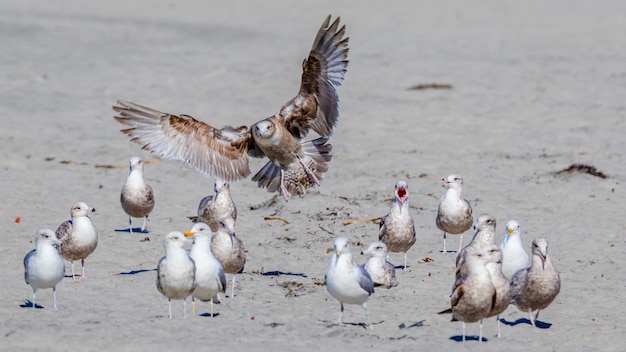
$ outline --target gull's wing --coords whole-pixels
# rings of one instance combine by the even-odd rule
[[[341,85],[348,63],[347,59],[349,38],[344,38],[345,32],[345,25],[339,28],[339,16],[329,25],[331,17],[330,14],[325,20],[318,32],[308,57],[304,60],[302,78],[299,93],[282,107],[279,113],[283,120],[285,126],[296,139],[303,139],[311,128],[322,137],[330,136],[338,121],[339,111],[339,98],[335,87]]]
[[[207,176],[215,176],[227,182],[233,182],[247,177],[250,173],[248,162],[248,152],[256,150],[248,126],[243,126],[236,128],[229,126],[219,129],[213,127],[190,116],[184,115],[178,116],[161,112],[136,104],[118,99],[119,106],[112,107],[120,116],[113,116],[118,122],[131,127],[120,131],[131,137],[131,141],[139,144],[146,150],[165,158],[183,161]]]

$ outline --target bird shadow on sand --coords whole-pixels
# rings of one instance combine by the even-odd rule
[[[532,324],[530,320],[526,318],[521,318],[514,321],[509,322],[502,318],[500,321],[502,323],[509,326],[515,326],[519,324],[527,324],[532,326]],[[537,328],[544,329],[549,329],[552,325],[552,323],[548,323],[537,320],[535,321],[535,325]]]
[[[394,269],[396,270],[400,270],[405,271],[405,266],[403,265],[399,265],[395,266],[394,264]],[[407,269],[411,268],[411,266],[409,265],[407,265],[406,268]]]
[[[32,309],[33,307],[33,302],[29,300],[27,300],[22,304],[20,304],[20,307],[23,308],[28,308]],[[37,309],[43,309],[44,307],[40,305],[36,304],[35,307]]]
[[[134,275],[146,272],[150,272],[158,270],[155,268],[153,269],[148,269],[134,270],[126,272],[121,272],[115,275]]]
[[[263,276],[279,276],[284,275],[293,276],[297,276],[305,278],[309,277],[306,274],[302,273],[285,272],[277,270],[273,270],[275,271],[270,271],[262,273]]]
[[[463,338],[462,335],[458,335],[450,337],[450,341],[451,340],[458,342],[463,342]],[[466,334],[465,338],[466,342],[469,341],[478,341],[480,337],[476,336],[467,336]],[[485,337],[483,336],[482,341],[483,342],[485,342],[490,341]]]
[[[352,326],[357,326],[361,327],[365,329],[368,329],[368,324],[364,322],[356,323],[350,322],[346,322],[338,323],[337,321],[321,320],[319,320],[323,323],[327,324],[326,327],[328,328],[336,326],[347,326],[345,327]],[[382,320],[378,322],[372,322],[371,324],[372,326],[381,324],[385,321],[383,320]]]
[[[148,234],[150,232],[146,229],[147,230],[141,230],[140,226],[136,228],[132,228],[132,233]],[[124,232],[131,233],[131,229],[129,228],[125,228],[127,229],[116,229],[113,231],[118,232]]]
[[[197,315],[199,316],[208,318],[214,318],[220,316],[220,313],[215,312],[212,317],[211,316],[210,312],[207,312],[203,313]]]

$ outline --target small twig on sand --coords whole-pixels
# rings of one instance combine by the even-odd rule
[[[380,217],[376,217],[378,218],[363,219],[351,220],[347,220],[343,222],[343,225],[349,225],[357,223],[370,223],[379,224],[382,218]]]
[[[289,221],[285,219],[280,217],[270,216],[266,216],[265,215],[264,220],[268,221],[273,220],[278,220],[284,222],[285,224],[289,224]]]

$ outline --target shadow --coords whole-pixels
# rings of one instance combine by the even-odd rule
[[[121,272],[115,275],[134,275],[146,272],[150,272],[158,270],[155,267],[154,269],[150,269],[134,270],[127,272]]]
[[[136,227],[138,228],[132,228],[132,234],[137,233],[146,234],[150,232],[147,229],[143,231],[142,231],[140,227]],[[127,229],[114,229],[115,232],[122,232],[131,233],[130,228],[125,228]]]
[[[404,265],[397,265],[399,266],[394,266],[395,271],[396,270],[400,270],[404,271],[405,269]],[[407,270],[408,269],[412,267],[409,265],[406,266]]]
[[[21,308],[28,308],[33,309],[33,302],[29,300],[27,300],[24,302],[25,303],[20,305]],[[43,309],[44,307],[40,305],[36,304],[35,307],[37,309]]]
[[[284,275],[293,276],[297,276],[307,278],[309,277],[303,273],[284,272],[276,270],[275,271],[271,271],[262,273],[263,276],[279,276]]]
[[[462,335],[458,335],[450,337],[450,341],[451,340],[458,342],[463,342],[463,338]],[[466,342],[469,341],[478,341],[478,336],[467,336],[466,334],[465,338]],[[483,336],[482,341],[483,342],[487,342],[488,340],[487,338]]]
[[[525,324],[533,326],[530,320],[526,318],[521,318],[511,322],[507,321],[503,318],[501,318],[500,321],[503,324],[510,326],[515,326],[521,324]],[[537,328],[544,329],[549,329],[552,325],[552,323],[543,322],[538,320],[535,321],[535,325]]]
[[[211,318],[211,316],[210,312],[207,312],[203,313],[198,315],[198,316]],[[220,313],[216,312],[214,312],[213,317],[214,318],[220,316]]]
[[[459,251],[455,250],[448,250],[444,253],[443,250],[439,250],[438,252],[443,254],[447,253],[456,253]]]

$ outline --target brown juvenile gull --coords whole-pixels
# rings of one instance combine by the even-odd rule
[[[383,242],[391,252],[404,252],[404,270],[406,270],[407,262],[407,251],[413,246],[416,241],[416,234],[413,219],[409,213],[408,187],[405,181],[398,181],[395,186],[393,204],[388,214],[381,218],[379,229],[379,240]]]
[[[193,292],[192,299],[192,314],[195,315],[195,297],[202,301],[210,301],[210,313],[212,318],[214,315],[214,296],[220,292],[225,293],[226,287],[226,277],[221,263],[216,259],[211,251],[211,239],[213,235],[208,225],[199,221],[188,231],[184,233],[186,237],[194,237],[193,245],[189,255],[194,261],[196,266],[196,287]]]
[[[216,178],[214,185],[214,195],[210,195],[203,198],[200,202],[198,209],[196,222],[202,222],[209,225],[212,232],[217,232],[220,220],[227,217],[232,217],[236,222],[237,214],[237,210],[231,196],[229,184]]]
[[[492,282],[496,291],[496,297],[492,308],[488,316],[489,317],[496,316],[497,330],[497,337],[501,337],[500,328],[500,314],[508,308],[511,298],[510,281],[502,274],[502,264],[503,256],[502,251],[497,245],[489,245],[485,247],[490,253],[490,261],[485,265],[490,274]]]
[[[340,302],[340,311],[338,323],[342,325],[342,316],[344,309],[344,304],[353,304],[360,305],[366,310],[367,325],[371,328],[367,304],[368,299],[374,291],[374,284],[370,276],[364,267],[353,262],[348,238],[344,237],[337,237],[334,242],[334,250],[331,256],[330,263],[326,271],[325,280],[325,284],[330,295]]]
[[[546,239],[542,238],[536,238],[532,244],[532,262],[530,268],[522,269],[515,273],[511,281],[511,292],[512,298],[511,303],[518,307],[519,311],[528,311],[531,323],[534,327],[539,314],[540,310],[545,309],[555,298],[560,290],[560,275],[554,267],[548,255],[548,243]],[[533,318],[532,311],[537,310],[535,317]]]
[[[464,247],[460,250],[457,256],[456,260],[456,264],[457,268],[462,265],[463,252],[464,252],[470,249],[475,249],[483,247],[494,244],[496,223],[496,219],[492,216],[488,214],[481,214],[478,218],[475,227],[476,231],[471,241]]]
[[[369,255],[371,256],[365,264],[365,268],[373,281],[375,287],[383,286],[388,289],[396,286],[399,284],[396,276],[394,265],[386,260],[388,253],[387,247],[383,242],[377,241],[370,244],[366,250],[361,251],[361,255]]]
[[[195,273],[196,269],[194,261],[188,255],[186,251],[183,247],[186,243],[186,239],[182,232],[173,231],[167,234],[163,241],[165,252],[165,256],[158,261],[157,270],[157,274],[156,287],[161,294],[168,298],[169,318],[172,319],[172,312],[171,299],[183,300],[184,316],[186,319],[186,298],[192,294],[196,286]]]
[[[227,182],[232,182],[248,177],[250,173],[248,157],[268,157],[269,161],[251,180],[258,182],[259,187],[266,188],[271,192],[281,192],[286,200],[292,194],[304,195],[308,189],[319,184],[331,158],[331,145],[327,143],[339,119],[339,100],[336,87],[342,83],[348,62],[348,38],[344,38],[345,26],[339,26],[339,17],[331,23],[329,15],[319,29],[308,57],[304,61],[299,93],[284,105],[275,115],[248,126],[216,128],[187,115],[177,116],[161,112],[136,104],[121,100],[113,108],[120,115],[114,117],[117,121],[131,127],[121,131],[146,150],[165,158],[184,161],[206,176],[214,176]],[[307,142],[302,141],[311,129],[321,137]]]
[[[446,234],[460,234],[459,245],[459,252],[462,246],[463,233],[471,228],[473,222],[472,209],[468,201],[464,199],[462,194],[463,180],[459,175],[452,174],[443,179],[443,186],[447,188],[439,205],[436,220],[436,224],[439,229],[443,231],[443,254],[447,253],[446,246]]]
[[[241,239],[236,236],[234,228],[235,222],[232,217],[227,217],[220,220],[217,232],[213,236],[211,240],[211,250],[216,259],[222,264],[224,272],[233,275],[232,280],[231,297],[234,297],[235,282],[236,274],[244,272],[243,271],[246,260],[245,248]]]
[[[465,341],[466,322],[480,322],[479,341],[482,341],[482,335],[483,319],[488,317],[493,307],[494,301],[496,297],[496,290],[486,265],[491,259],[490,246],[473,249],[462,252],[464,264],[463,270],[457,270],[457,274],[451,295],[452,321],[462,321],[462,340]]]
[[[65,264],[56,247],[61,243],[56,237],[54,231],[47,229],[41,229],[35,235],[35,249],[28,252],[24,259],[25,276],[25,282],[31,286],[33,294],[32,303],[32,307],[36,309],[36,293],[37,289],[52,288],[53,294],[53,310],[57,312],[56,291],[56,285],[61,282],[65,275]]]
[[[145,182],[143,174],[144,166],[143,160],[139,157],[132,157],[129,162],[130,168],[127,179],[121,191],[120,201],[123,209],[129,216],[129,232],[133,233],[132,222],[132,217],[139,218],[144,218],[143,224],[141,228],[141,232],[146,232],[146,224],[149,213],[153,210],[155,202],[152,188]]]
[[[61,256],[71,262],[72,274],[73,280],[76,281],[75,277],[74,260],[81,259],[82,270],[82,274],[79,281],[86,280],[85,271],[85,259],[96,249],[98,242],[98,237],[94,226],[88,214],[95,212],[95,208],[90,207],[83,202],[78,202],[71,207],[71,219],[64,222],[56,229],[56,236],[61,242],[59,249]]]
[[[529,266],[529,258],[527,253],[523,247],[521,237],[521,228],[519,223],[515,220],[510,220],[506,225],[505,238],[501,245],[503,254],[502,267],[502,271],[505,277],[506,277],[510,280],[512,277],[518,270],[526,268]]]

